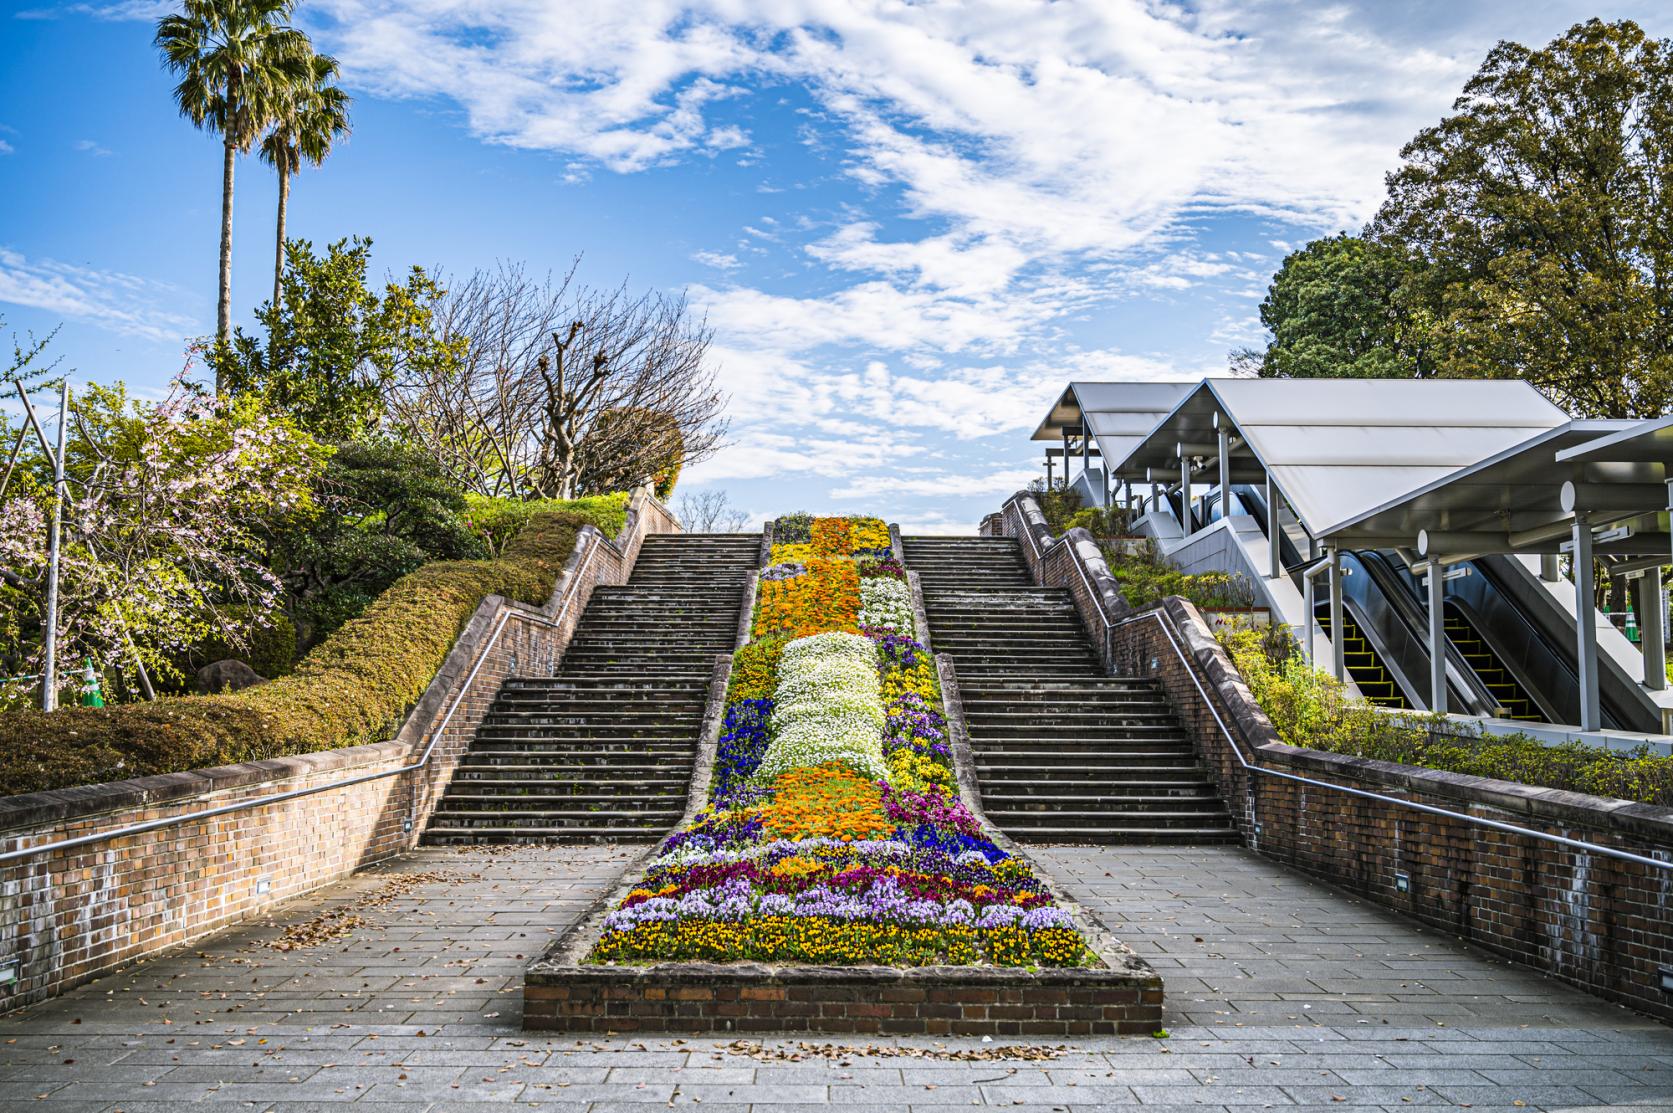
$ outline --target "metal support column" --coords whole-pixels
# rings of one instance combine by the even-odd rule
[[[1180,458],[1181,482],[1181,522],[1183,535],[1188,536],[1195,531],[1193,522],[1191,465],[1189,456],[1181,451]]]
[[[1305,659],[1310,667],[1317,667],[1315,648],[1316,604],[1315,569],[1310,567],[1304,570],[1302,575],[1304,620],[1303,625],[1303,646]]]
[[[1269,540],[1269,579],[1279,579],[1283,574],[1279,502],[1280,495],[1278,487],[1269,473],[1266,479],[1265,490],[1267,535]]]
[[[1554,583],[1560,581],[1560,569],[1559,556],[1555,554],[1543,554],[1540,558],[1540,578],[1545,581]]]
[[[1222,520],[1230,517],[1229,505],[1230,491],[1230,438],[1229,429],[1223,421],[1218,427],[1217,436],[1219,495]]]
[[[1428,624],[1428,645],[1430,657],[1430,710],[1439,713],[1447,712],[1446,641],[1444,630],[1444,567],[1431,557],[1427,577]]]
[[[1330,635],[1332,646],[1332,676],[1340,682],[1345,678],[1345,655],[1343,630],[1342,571],[1339,552],[1334,546],[1330,548],[1329,583],[1329,608],[1331,628]]]
[[[1083,424],[1080,431],[1081,446],[1082,476],[1090,476],[1090,445],[1091,439],[1084,424]],[[1088,485],[1090,491],[1090,481]]]
[[[1668,681],[1666,671],[1665,636],[1663,625],[1663,583],[1662,568],[1657,567],[1646,570],[1638,582],[1639,594],[1637,602],[1639,632],[1644,671],[1643,682],[1646,688],[1657,691],[1666,689]]]
[[[1573,537],[1573,580],[1574,586],[1579,690],[1579,726],[1582,731],[1595,731],[1601,728],[1593,572],[1593,548],[1589,512],[1577,509],[1574,514]]]
[[[1070,444],[1070,435],[1066,424],[1062,434],[1062,441],[1064,465],[1063,472],[1063,484],[1066,489],[1070,483],[1070,463],[1071,459]]]

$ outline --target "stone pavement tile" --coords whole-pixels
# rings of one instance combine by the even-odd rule
[[[1570,1087],[1531,1084],[1516,1086],[1484,1086],[1474,1087],[1440,1086],[1436,1090],[1454,1104],[1480,1106],[1498,1103],[1502,1104],[1519,1100],[1534,1108],[1549,1109],[1575,1105],[1596,1104],[1602,1099],[1586,1090]]]
[[[1587,1085],[1582,1088],[1591,1096],[1588,1100],[1609,1104],[1630,1102],[1637,1103],[1661,1103],[1665,1108],[1673,1110],[1673,1087],[1660,1083],[1643,1085],[1619,1084],[1603,1085]]]
[[[427,1106],[424,1113],[507,1113],[513,1109],[527,1109],[527,1105],[520,1103],[443,1101]],[[536,1098],[538,1113],[597,1113],[598,1104]],[[273,1106],[267,1113],[308,1113],[301,1109],[293,1110],[283,1104]],[[380,1110],[395,1110],[396,1106],[384,1104],[368,1107],[375,1113]],[[746,1113],[745,1107],[736,1107],[733,1113]],[[357,1103],[354,1113],[360,1113],[360,1108],[368,1103]],[[404,1111],[414,1108],[408,1105],[399,1107]]]
[[[1409,1105],[1413,1106],[1454,1105],[1451,1100],[1437,1091],[1422,1085],[1413,1074],[1413,1083],[1409,1085],[1395,1084],[1392,1079],[1384,1085],[1340,1086],[1289,1086],[1282,1089],[1289,1101],[1295,1104],[1339,1104],[1344,1102],[1362,1105]]]
[[[1100,1106],[1134,1106],[1140,1101],[1133,1087],[1111,1083],[1095,1085],[1032,1086],[1026,1085],[990,1084],[979,1087],[986,1104],[1004,1106],[1019,1102],[1026,1105],[1045,1105],[1060,1103],[1096,1104]],[[922,1103],[922,1098],[912,1097],[913,1103]],[[1195,1090],[1197,1085],[1193,1079],[1188,1085]]]
[[[100,1101],[61,1101],[48,1098],[42,1101],[32,1098],[18,1098],[10,1096],[0,1096],[0,1113],[102,1113],[109,1108],[109,1103]],[[159,1109],[152,1113],[165,1113]]]

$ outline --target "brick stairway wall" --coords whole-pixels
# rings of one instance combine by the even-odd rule
[[[1246,846],[1262,854],[1604,998],[1673,1021],[1673,993],[1662,989],[1663,971],[1673,974],[1673,871],[1405,807],[1401,800],[1673,862],[1673,810],[1289,746],[1281,741],[1195,607],[1175,596],[1153,611],[1138,612],[1103,601],[1113,620],[1101,629],[1109,666],[1124,674],[1153,676],[1168,693],[1212,769]],[[1050,538],[1033,500],[1020,495],[983,521],[983,533],[1000,537],[1036,533],[1036,578],[1090,594],[1082,576],[1100,587],[1102,566],[1072,568],[1075,547]],[[1239,758],[1266,769],[1390,798],[1382,801],[1245,769]],[[1095,631],[1096,606],[1081,609]]]
[[[0,863],[0,1009],[14,1008],[64,991],[128,962],[195,939],[412,847],[503,680],[513,674],[547,672],[561,656],[595,587],[626,582],[646,535],[679,531],[679,523],[646,491],[631,501],[627,524],[614,540],[587,526],[547,605],[536,609],[492,595],[479,606],[429,687],[390,741],[280,759],[0,799],[0,853],[87,836],[281,794],[310,793],[278,802]],[[434,736],[436,744],[428,766],[403,772],[418,761]],[[326,788],[352,778],[359,784]]]

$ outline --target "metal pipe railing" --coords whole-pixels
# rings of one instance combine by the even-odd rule
[[[315,786],[257,797],[220,806],[16,849],[0,853],[0,865],[65,850],[164,829],[419,771],[429,766],[436,747],[514,612],[507,610],[502,612],[440,723],[431,730],[425,748],[417,761],[391,769],[357,775]],[[557,615],[551,618],[525,611],[519,617],[547,628],[558,628],[578,590],[568,593]],[[592,541],[576,568],[572,584],[577,584],[601,544],[602,534],[593,532],[585,535]]]
[[[1625,850],[1456,811],[1275,769],[1249,761],[1207,692],[1169,625],[1158,610],[1151,610],[1111,623],[1077,555],[1071,549],[1070,561],[1077,569],[1105,625],[1106,645],[1116,629],[1149,619],[1156,621],[1227,742],[1233,755],[1244,771],[1404,808],[1421,813],[1455,820],[1471,825],[1544,841],[1616,859],[1663,869],[1673,869],[1673,860],[1652,857]],[[1024,516],[1021,530],[1027,537],[1037,565],[1044,555]],[[1061,537],[1055,544],[1064,543]]]
[[[1158,611],[1152,610],[1130,617],[1115,625],[1119,627],[1149,619],[1156,621],[1227,741],[1233,755],[1245,771],[1388,804],[1477,826],[1553,843],[1613,858],[1664,869],[1673,869],[1673,860],[1650,857],[1618,848],[1576,839],[1383,794],[1273,769],[1248,760],[1205,689],[1171,629]]]

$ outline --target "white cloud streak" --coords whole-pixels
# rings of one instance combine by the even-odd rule
[[[15,251],[0,247],[0,302],[35,308],[64,317],[81,320],[114,332],[164,342],[182,340],[197,323],[176,309],[183,296],[179,290],[132,275],[63,263],[49,259],[30,259]]]

